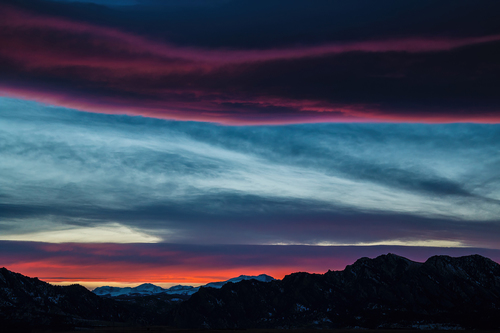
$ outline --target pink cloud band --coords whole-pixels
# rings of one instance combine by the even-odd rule
[[[326,45],[254,50],[214,50],[176,46],[112,28],[33,14],[6,6],[0,6],[5,18],[0,23],[0,67],[10,76],[23,79],[0,81],[0,95],[31,100],[91,112],[127,114],[169,119],[207,121],[228,124],[277,124],[334,121],[414,122],[500,122],[499,112],[464,109],[453,113],[425,112],[397,112],[375,102],[357,102],[335,101],[313,96],[305,98],[286,93],[286,86],[276,88],[278,92],[263,88],[259,91],[258,84],[245,83],[245,79],[264,64],[280,64],[354,52],[375,53],[400,52],[413,53],[440,52],[485,43],[500,41],[500,35],[460,38],[414,38],[331,43]],[[46,82],[56,82],[48,88]],[[277,71],[276,76],[284,74]]]

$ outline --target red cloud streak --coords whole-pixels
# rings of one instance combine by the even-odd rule
[[[6,79],[0,80],[0,95],[26,99],[86,111],[104,113],[119,113],[169,119],[207,121],[229,124],[276,124],[333,121],[351,121],[488,122],[500,122],[498,112],[462,109],[452,114],[435,112],[421,113],[417,111],[409,113],[388,111],[379,103],[334,101],[313,96],[306,98],[286,94],[287,86],[271,91],[248,81],[254,70],[266,64],[284,65],[307,59],[316,59],[353,52],[376,53],[398,52],[413,53],[441,52],[478,44],[500,41],[500,35],[460,38],[414,38],[347,42],[313,46],[260,50],[211,50],[176,46],[118,30],[60,18],[43,16],[0,5],[3,16],[0,26],[0,71]]]

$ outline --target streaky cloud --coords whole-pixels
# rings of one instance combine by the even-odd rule
[[[0,91],[2,95],[32,100],[91,112],[127,114],[169,119],[205,121],[227,124],[278,124],[324,122],[422,122],[437,123],[460,122],[498,123],[499,101],[492,96],[485,99],[478,97],[491,94],[494,89],[484,82],[482,92],[468,86],[467,82],[454,80],[450,70],[424,72],[427,77],[424,81],[443,82],[439,89],[448,90],[436,99],[435,93],[422,83],[422,72],[417,68],[421,62],[428,62],[431,69],[443,63],[442,56],[455,58],[468,57],[469,50],[476,50],[477,57],[486,52],[494,54],[500,38],[500,34],[476,36],[428,37],[410,36],[398,38],[341,41],[315,46],[307,45],[269,49],[208,49],[174,45],[114,28],[33,13],[11,6],[2,5],[2,12],[7,14],[1,24],[3,28],[0,38],[4,46],[0,51],[2,57]],[[457,68],[453,62],[446,64],[466,76],[477,77],[486,67],[491,69],[489,61],[476,62],[477,69]],[[362,81],[373,87],[384,87],[379,95],[364,87]],[[374,64],[370,69],[359,69],[366,60]],[[481,80],[489,81],[489,76],[481,76]],[[347,68],[351,75],[344,77]],[[357,101],[348,97],[355,94]],[[484,51],[485,46],[493,49]]]
[[[45,106],[32,102],[2,98],[3,111],[0,124],[0,148],[3,152],[0,164],[0,226],[4,239],[33,239],[34,235],[47,235],[46,241],[61,230],[78,229],[91,231],[112,230],[118,235],[122,230],[131,230],[139,235],[164,242],[199,244],[418,244],[424,241],[460,244],[464,246],[497,248],[496,236],[499,232],[498,173],[500,132],[497,125],[452,124],[448,125],[393,124],[312,124],[282,126],[232,127],[206,123],[168,121],[150,118],[95,114]],[[124,231],[122,240],[133,241],[133,233]],[[113,242],[112,232],[100,240]],[[58,242],[74,240],[58,237]]]

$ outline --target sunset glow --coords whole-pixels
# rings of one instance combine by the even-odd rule
[[[309,2],[301,0],[281,1],[96,1],[3,0],[0,9],[0,267],[57,284],[81,283],[89,288],[105,285],[135,286],[141,283],[199,285],[243,275],[267,274],[279,279],[295,271],[318,273],[342,269],[359,258],[393,252],[418,261],[437,254],[464,255],[478,253],[500,262],[500,62],[500,2],[486,2],[479,7],[472,2],[396,1]]]

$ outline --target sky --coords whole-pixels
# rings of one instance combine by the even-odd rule
[[[340,269],[364,256],[373,257],[390,251],[420,262],[439,253],[456,256],[480,253],[500,263],[500,29],[498,1],[353,1],[165,0],[85,1],[1,0],[0,13],[0,266],[56,284],[80,283],[90,288],[102,285],[136,285],[147,281],[164,286],[179,284],[196,285],[246,275],[268,274],[278,278],[298,270],[319,273]]]

